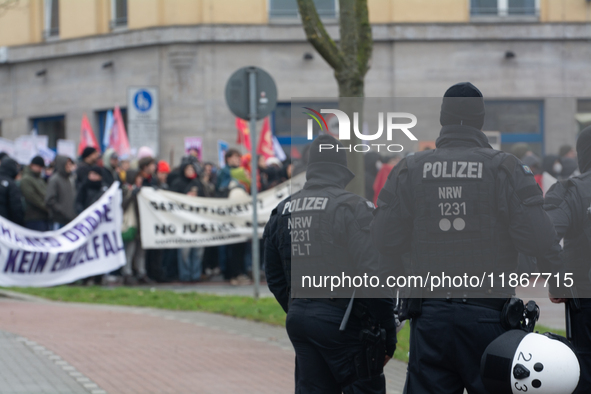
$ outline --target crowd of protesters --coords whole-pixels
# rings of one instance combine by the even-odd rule
[[[123,224],[122,237],[125,245],[126,265],[116,272],[85,279],[84,284],[150,284],[156,282],[198,282],[221,276],[234,285],[251,284],[251,259],[250,242],[215,247],[154,250],[146,250],[142,247],[137,197],[142,187],[150,187],[198,197],[227,198],[251,193],[251,159],[249,154],[243,155],[237,149],[229,149],[225,155],[225,166],[219,169],[214,163],[200,162],[198,149],[190,150],[178,167],[172,169],[168,162],[156,159],[153,152],[147,147],[140,148],[133,159],[119,157],[113,149],[107,149],[102,156],[95,148],[86,147],[77,161],[59,154],[49,166],[41,156],[34,157],[28,165],[21,167],[15,160],[4,153],[0,153],[0,215],[17,224],[36,231],[58,230],[69,223],[78,215],[98,200],[115,182],[119,182],[122,193]],[[273,157],[265,159],[262,155],[258,160],[257,185],[259,191],[264,191],[285,181],[291,177],[291,160],[282,161]]]
[[[249,242],[214,247],[153,250],[145,250],[141,243],[141,219],[138,212],[137,196],[142,187],[150,187],[198,197],[231,198],[249,194],[251,190],[251,154],[242,155],[239,150],[229,149],[225,155],[225,166],[221,168],[212,163],[199,161],[199,151],[193,148],[177,167],[173,168],[164,160],[156,160],[152,151],[145,147],[139,149],[135,158],[120,158],[114,150],[108,148],[102,156],[95,148],[85,148],[77,162],[59,154],[48,167],[41,156],[34,157],[29,165],[22,167],[5,153],[0,153],[0,215],[17,224],[36,231],[58,230],[99,199],[114,182],[119,182],[122,190],[124,219],[122,232],[127,260],[125,266],[113,273],[86,279],[84,283],[93,284],[121,283],[128,285],[162,282],[198,282],[220,277],[234,285],[251,284],[251,251]],[[532,170],[540,187],[545,191],[555,182],[578,174],[576,151],[570,146],[562,146],[558,153],[538,157],[527,144],[515,144],[510,151]],[[301,159],[292,162],[289,158],[283,162],[274,157],[258,157],[257,186],[259,191],[267,190],[304,171],[306,166],[306,149],[304,148]],[[379,193],[392,169],[403,157],[399,154],[386,156],[372,152],[365,154],[365,197],[377,204]]]

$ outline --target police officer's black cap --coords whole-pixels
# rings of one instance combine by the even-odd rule
[[[441,108],[440,120],[441,126],[454,125],[465,125],[474,127],[478,129],[482,129],[484,122],[485,113],[483,95],[479,89],[469,82],[462,82],[452,86],[445,92]]]
[[[312,142],[309,154],[309,164],[318,163],[332,163],[347,167],[347,157],[342,143],[334,137],[327,135],[321,135]],[[332,145],[332,148],[331,148],[327,145]],[[324,146],[320,149],[321,144]]]

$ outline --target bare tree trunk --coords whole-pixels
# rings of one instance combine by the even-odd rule
[[[364,97],[364,78],[369,68],[369,62],[371,57],[373,44],[371,30],[368,15],[367,0],[339,0],[340,12],[339,18],[340,32],[340,41],[338,45],[327,32],[316,10],[313,0],[297,0],[304,29],[308,40],[333,69],[339,89],[339,97]],[[348,167],[357,175],[348,188],[351,192],[364,196],[364,168],[363,153],[354,153],[352,147],[362,142],[351,132],[351,141],[342,141],[351,147],[352,153],[348,154]],[[363,108],[359,106],[353,106],[345,100],[339,100],[340,109],[347,113],[353,122],[353,111],[358,112],[360,116],[359,127],[362,128],[362,120]]]

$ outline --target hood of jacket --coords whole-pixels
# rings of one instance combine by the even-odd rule
[[[116,152],[113,148],[108,148],[103,155],[103,167],[109,171],[113,171],[114,170],[112,166],[111,167],[110,159],[113,153],[117,153]]]
[[[66,178],[70,176],[71,175],[66,172],[66,165],[69,159],[68,157],[60,155],[57,155],[55,161],[54,160],[55,169],[56,173],[57,173]]]
[[[330,186],[344,189],[347,185],[355,176],[348,168],[342,165],[334,163],[319,162],[317,163],[308,164],[306,175],[307,180],[304,186],[305,189],[314,188],[321,188]]]
[[[0,176],[4,176],[9,178],[14,180],[18,173],[18,165],[16,161],[11,158],[7,157],[6,157],[4,158],[3,158],[0,164]]]
[[[472,147],[488,148],[492,149],[485,134],[480,130],[472,126],[460,125],[448,125],[442,127],[439,138],[436,141],[436,148],[452,148],[457,147],[474,148]]]

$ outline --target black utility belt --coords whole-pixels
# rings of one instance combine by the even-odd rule
[[[431,301],[441,301],[455,303],[464,304],[474,306],[482,307],[495,310],[501,312],[507,302],[507,298],[432,298],[434,299],[428,298],[430,299],[423,299],[423,303]]]
[[[308,299],[305,299],[310,301],[323,303],[327,305],[333,306],[343,310],[346,310],[351,300],[344,298],[312,298]],[[356,317],[362,319],[366,317],[366,308],[358,302],[354,301],[352,310],[351,315]]]

